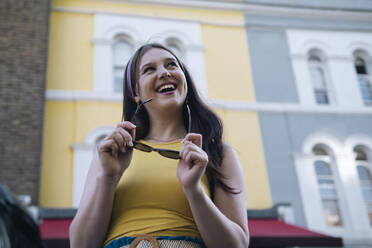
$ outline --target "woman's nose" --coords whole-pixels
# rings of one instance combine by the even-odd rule
[[[171,75],[170,73],[166,68],[162,67],[159,72],[159,75],[161,79],[164,78],[170,77]]]

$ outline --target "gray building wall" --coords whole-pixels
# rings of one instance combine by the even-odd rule
[[[295,152],[301,152],[304,141],[308,136],[319,132],[326,133],[336,138],[342,143],[348,137],[354,134],[360,134],[372,137],[372,115],[367,115],[346,114],[278,112],[258,111],[266,163],[273,203],[273,204],[287,202],[292,203],[296,225],[307,226],[305,218],[301,195],[293,157]],[[245,18],[246,30],[256,97],[257,102],[288,103],[299,104],[296,83],[294,78],[292,66],[286,35],[286,29],[303,29],[336,31],[372,31],[372,18],[358,19],[338,20],[320,16],[314,18],[289,15],[273,11],[270,15],[246,14]],[[296,8],[332,10],[359,11],[372,13],[372,0],[348,1],[321,0],[317,1],[273,0],[246,0],[245,2],[270,6],[287,6]]]
[[[293,156],[297,152],[301,152],[302,147],[306,138],[311,135],[319,132],[326,133],[334,137],[342,143],[350,136],[354,134],[365,134],[372,138],[372,116],[364,115],[355,115],[351,114],[347,115],[332,114],[276,113],[260,112],[259,118],[262,135],[266,163],[273,203],[290,202],[293,206],[296,224],[306,226],[301,197]]]
[[[14,194],[31,195],[34,204],[38,204],[40,174],[42,131],[43,124],[47,47],[49,12],[49,0],[36,0],[32,1],[22,0],[13,1],[12,0],[0,1],[0,183],[7,185]]]
[[[301,7],[310,8],[327,9],[350,10],[372,10],[372,0],[309,0],[253,0],[244,0],[244,2],[255,4],[262,4],[276,6],[289,6],[303,8]]]
[[[297,92],[290,60],[286,35],[284,31],[274,31],[258,29],[247,29],[248,43],[251,59],[251,65],[255,88],[256,102],[279,102],[286,103],[293,102],[298,102]]]

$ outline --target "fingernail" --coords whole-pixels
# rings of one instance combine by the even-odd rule
[[[132,141],[131,140],[129,144],[132,148],[134,146]]]

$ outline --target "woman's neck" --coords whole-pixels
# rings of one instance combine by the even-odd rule
[[[150,129],[148,134],[145,140],[149,141],[158,142],[168,142],[183,138],[184,138],[187,133],[184,126],[182,114],[182,111],[178,111],[178,113],[169,114],[165,115],[161,115],[160,113],[156,115],[150,116]]]

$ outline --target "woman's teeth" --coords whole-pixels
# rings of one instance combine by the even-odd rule
[[[165,92],[170,91],[175,89],[175,86],[172,84],[166,84],[168,85],[164,85],[159,88],[158,92],[162,93]]]

